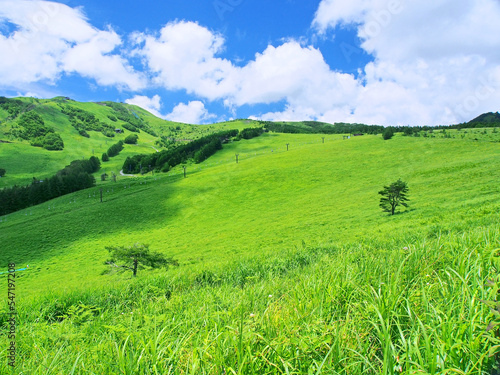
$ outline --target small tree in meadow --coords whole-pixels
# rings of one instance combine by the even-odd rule
[[[386,128],[382,134],[384,140],[388,140],[392,138],[394,135],[394,130],[392,128],[388,127],[389,128]]]
[[[150,252],[148,244],[139,244],[137,243],[132,246],[126,247],[122,246],[112,247],[105,247],[110,252],[111,258],[104,263],[116,268],[121,268],[124,270],[130,270],[133,272],[133,276],[136,277],[138,269],[147,266],[153,268],[162,268],[160,267],[168,268],[169,265],[178,266],[178,261],[170,257],[166,257],[162,254],[158,252]]]
[[[5,169],[1,169],[0,167],[0,177],[4,177],[6,173],[6,170]]]
[[[397,181],[388,186],[384,186],[384,189],[377,194],[383,195],[380,200],[380,206],[385,212],[389,212],[393,216],[395,213],[396,207],[400,205],[408,208],[407,200],[408,202],[407,194],[409,190],[407,183],[402,181],[399,179]]]
[[[102,156],[102,161],[105,162],[109,161],[109,157],[107,153],[103,153]]]

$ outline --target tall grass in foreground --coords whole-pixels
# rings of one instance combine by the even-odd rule
[[[383,243],[372,242],[357,246],[320,248],[300,248],[270,259],[252,259],[224,268],[203,269],[190,273],[133,280],[126,286],[66,295],[48,296],[21,308],[18,335],[19,345],[17,374],[491,374],[500,350],[495,344],[495,332],[486,328],[494,316],[484,301],[496,300],[497,290],[487,281],[497,277],[499,270],[495,268],[500,249],[500,225],[493,224],[463,233],[453,232],[431,238],[425,236],[392,240],[390,247]],[[2,327],[1,355],[6,356],[7,341]],[[0,365],[0,373],[11,373],[3,360]]]

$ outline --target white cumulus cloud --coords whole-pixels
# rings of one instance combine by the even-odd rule
[[[469,120],[482,112],[497,111],[500,100],[500,6],[499,0],[321,0],[311,26],[319,37],[346,27],[356,29],[363,49],[374,58],[356,76],[337,70],[326,62],[320,49],[306,42],[289,39],[256,52],[254,58],[242,65],[221,57],[225,50],[225,36],[195,22],[183,21],[170,22],[157,32],[135,32],[127,38],[134,49],[131,55],[120,36],[110,27],[101,31],[90,24],[81,8],[73,8],[59,3],[37,0],[0,0],[0,62],[0,88],[19,92],[37,91],[36,84],[55,84],[66,75],[75,74],[94,80],[100,86],[111,86],[136,92],[144,88],[162,88],[172,91],[183,90],[196,100],[178,104],[166,117],[180,122],[199,123],[215,118],[205,107],[205,101],[221,101],[233,115],[242,106],[262,104],[282,105],[283,110],[266,113],[254,113],[254,117],[270,120],[318,120],[330,122],[361,122],[373,124],[396,125],[450,124]],[[151,97],[137,95],[127,101],[138,105],[161,117],[161,101],[158,95]],[[143,72],[135,71],[130,62],[130,57],[138,57],[143,64]]]
[[[134,51],[145,60],[149,69],[154,74],[154,82],[170,90],[184,89],[189,93],[197,94],[211,100],[219,99],[225,95],[232,89],[231,76],[235,69],[230,61],[216,57],[223,47],[224,41],[223,37],[193,22],[180,21],[167,24],[158,35],[150,35],[142,33],[135,33],[134,38],[135,42],[142,45]]]
[[[149,68],[154,74],[155,83],[169,90],[183,90],[209,100],[222,100],[230,108],[262,103],[269,104],[283,101],[292,109],[286,113],[297,115],[303,113],[316,114],[340,107],[348,106],[355,97],[359,84],[352,75],[332,71],[326,63],[321,52],[310,46],[302,46],[299,42],[292,40],[283,43],[277,47],[269,46],[261,53],[257,53],[254,60],[241,67],[234,65],[231,61],[217,57],[225,46],[223,37],[196,23],[183,21],[166,24],[158,35],[136,34],[134,38],[138,46],[135,53],[143,58]]]
[[[164,118],[171,121],[192,124],[200,124],[216,117],[214,114],[210,114],[208,110],[205,107],[204,103],[200,101],[191,101],[187,104],[181,103],[174,107],[173,111]]]
[[[320,34],[336,27],[355,26],[362,41],[361,47],[375,58],[365,67],[362,85],[353,104],[354,110],[346,118],[347,120],[391,124],[447,124],[467,121],[481,113],[489,111],[497,111],[500,100],[500,51],[498,47],[500,43],[500,2],[493,0],[406,0],[358,0],[347,2],[339,0],[322,0],[312,24]]]
[[[125,101],[128,104],[139,106],[147,111],[160,118],[166,117],[160,113],[162,105],[161,103],[161,99],[159,95],[155,95],[151,98],[145,96],[137,95],[132,98]]]
[[[9,34],[0,33],[0,87],[9,88],[23,87],[28,83],[46,82],[52,84],[58,81],[63,74],[75,73],[96,80],[97,84],[134,90],[144,87],[145,83],[141,75],[133,70],[125,58],[115,51],[122,43],[121,39],[113,30],[99,30],[89,24],[82,11],[59,3],[34,0],[2,0],[0,10],[0,24],[7,23],[15,25],[15,30]]]

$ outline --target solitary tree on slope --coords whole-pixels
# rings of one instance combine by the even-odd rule
[[[400,205],[408,208],[407,200],[408,202],[407,194],[409,190],[407,183],[402,181],[399,179],[397,181],[388,186],[384,186],[384,189],[377,194],[383,195],[380,200],[380,206],[385,212],[389,212],[393,216],[395,213],[396,207]]]
[[[136,278],[138,269],[147,266],[153,268],[158,268],[163,267],[168,268],[169,265],[178,266],[178,261],[170,257],[166,257],[162,254],[158,252],[150,252],[149,245],[136,243],[132,246],[126,247],[122,246],[114,247],[105,247],[111,253],[111,259],[105,262],[107,264],[113,267],[132,271],[134,276]]]

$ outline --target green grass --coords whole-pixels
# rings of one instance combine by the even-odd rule
[[[467,140],[396,136],[387,142],[379,136],[365,136],[342,140],[342,136],[327,136],[323,144],[319,135],[266,134],[258,138],[225,145],[223,150],[200,165],[189,165],[186,180],[180,170],[103,183],[104,203],[98,201],[98,188],[82,191],[8,216],[0,221],[1,263],[30,264],[30,271],[19,272],[16,286],[19,309],[18,341],[20,362],[16,373],[45,374],[232,374],[397,374],[430,374],[487,374],[495,359],[489,351],[497,351],[485,333],[492,314],[482,301],[497,298],[486,281],[498,275],[493,263],[500,249],[499,200],[500,144]],[[106,245],[130,245],[136,242],[150,243],[150,248],[175,257],[182,266],[168,271],[140,271],[136,281],[127,274],[105,274]],[[378,208],[378,190],[399,178],[409,183],[410,210],[389,217]],[[6,337],[1,335],[0,351],[6,352]],[[1,371],[8,371],[5,363],[0,363]]]
[[[101,121],[124,130],[124,134],[116,134],[114,138],[105,137],[102,133],[89,131],[90,138],[82,137],[71,125],[67,116],[62,113],[59,106],[60,98],[43,100],[30,98],[17,98],[27,103],[34,105],[33,110],[42,116],[46,124],[52,127],[62,137],[65,147],[63,151],[50,151],[40,148],[32,147],[27,141],[14,138],[11,133],[12,128],[17,126],[17,119],[7,120],[9,114],[0,108],[0,140],[7,141],[12,143],[0,143],[0,167],[7,170],[6,176],[0,179],[0,188],[29,184],[33,178],[43,179],[51,176],[74,160],[89,157],[94,155],[100,158],[112,144],[125,139],[131,132],[123,128],[123,121],[112,122],[107,116],[113,114],[112,108],[96,103],[83,103],[72,101],[65,101],[64,103],[92,113]],[[160,136],[164,136],[178,140],[195,139],[220,130],[239,129],[255,126],[256,122],[248,120],[242,120],[210,125],[194,125],[177,123],[160,119],[140,107],[124,104],[129,110],[134,112],[142,118]],[[119,172],[125,160],[129,156],[154,152],[154,149],[162,149],[156,143],[158,138],[141,131],[137,146],[125,145],[125,150],[108,162],[102,164],[102,169],[96,174],[97,180],[102,173]]]

